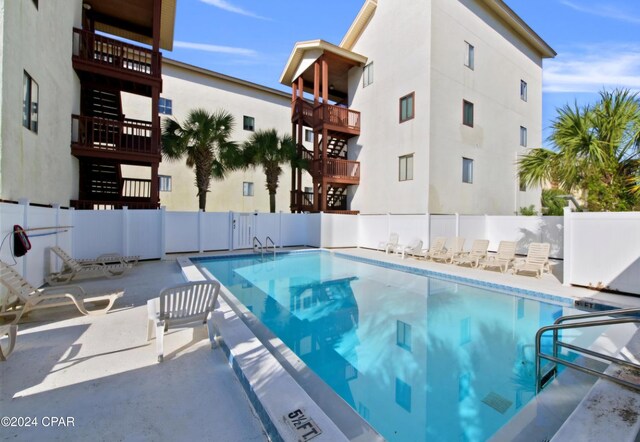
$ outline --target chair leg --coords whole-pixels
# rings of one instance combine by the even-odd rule
[[[12,352],[15,346],[16,341],[17,325],[9,325],[5,332],[3,329],[3,334],[8,334],[8,346],[6,350],[3,350],[0,344],[0,361],[5,361]]]
[[[164,321],[159,321],[156,325],[156,349],[158,363],[163,361],[163,351],[164,329]]]

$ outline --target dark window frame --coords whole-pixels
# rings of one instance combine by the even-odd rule
[[[470,43],[467,41],[465,41],[466,46],[465,51],[465,61],[464,65],[471,70],[475,70],[475,46]]]
[[[474,160],[470,158],[464,157],[462,159],[462,182],[465,184],[473,184],[474,182]],[[471,164],[470,171],[468,174],[468,180],[465,180],[465,172],[467,169],[466,165]]]
[[[255,132],[255,117],[249,116],[247,115],[243,115],[243,130],[248,131]],[[251,124],[247,124],[247,119],[251,119]]]
[[[403,123],[411,120],[415,118],[415,91],[404,96],[399,99],[399,123]],[[403,111],[403,102],[411,98],[411,112],[409,117],[408,113],[403,120],[402,109]],[[409,109],[407,106],[407,112]]]
[[[475,112],[475,108],[474,103],[463,99],[463,106],[462,111],[463,109],[462,121],[463,125],[474,128]],[[470,105],[471,113],[471,117],[469,122],[467,119],[467,109]]]
[[[364,88],[372,84],[373,84],[374,80],[373,67],[373,62],[370,62],[370,63],[364,66],[363,69],[363,88]]]
[[[523,147],[527,147],[528,145],[528,132],[526,127],[522,126],[520,126],[520,146]]]
[[[528,100],[528,86],[527,82],[521,79],[520,86],[520,97],[522,101],[527,102]]]
[[[172,108],[172,99],[171,99],[164,97],[160,97],[158,103],[158,112],[159,114],[168,115],[173,115]]]
[[[23,126],[38,135],[39,119],[39,85],[27,71],[23,69]],[[34,98],[34,88],[35,90],[35,101]]]
[[[159,179],[158,188],[161,193],[162,192],[172,192],[172,176],[168,175],[158,175],[158,181]],[[163,187],[163,181],[168,185],[164,186]]]
[[[254,183],[252,182],[243,182],[243,196],[246,197],[253,197],[254,195]]]

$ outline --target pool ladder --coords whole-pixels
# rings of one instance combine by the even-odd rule
[[[260,252],[262,257],[264,257],[264,254],[269,252],[270,245],[274,253],[273,254],[274,259],[276,255],[276,247],[274,242],[268,235],[265,240],[265,244],[264,247],[262,243],[257,237],[253,236],[253,252],[256,253]]]
[[[640,309],[618,309],[577,315],[563,316],[557,319],[554,324],[540,328],[536,333],[535,352],[536,356],[535,371],[536,393],[540,392],[557,374],[558,364],[586,373],[597,376],[636,390],[640,390],[640,384],[621,379],[579,364],[559,358],[559,349],[564,348],[577,353],[635,369],[640,371],[640,365],[635,363],[601,353],[582,347],[564,342],[559,339],[559,331],[562,330],[595,327],[605,325],[611,325],[627,323],[635,323],[640,324]],[[541,340],[544,332],[553,331],[552,354],[543,353],[541,349]],[[547,364],[545,368],[550,365],[549,369],[542,372],[541,359],[549,360],[552,364]],[[623,316],[611,319],[590,320],[601,316]],[[563,322],[571,320],[580,321],[567,324]]]

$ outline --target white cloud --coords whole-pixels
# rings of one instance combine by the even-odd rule
[[[270,20],[270,19],[259,15],[252,12],[236,6],[232,4],[225,0],[199,0],[202,2],[213,6],[226,11],[246,16],[264,20]]]
[[[559,92],[575,93],[580,92],[599,92],[604,88],[609,89],[617,87],[627,88],[636,91],[640,91],[640,45],[618,44],[600,44],[587,47],[578,47],[564,52],[560,52],[556,58],[545,62],[543,81],[543,90],[550,93]]]
[[[179,48],[190,49],[202,51],[226,54],[236,55],[248,57],[255,57],[257,54],[257,52],[251,49],[233,47],[223,46],[208,44],[188,42],[180,41],[174,41],[174,47]]]
[[[610,4],[604,4],[590,5],[579,4],[568,0],[561,0],[561,4],[580,12],[605,18],[636,24],[640,24],[640,17],[632,14],[627,11],[624,11]]]

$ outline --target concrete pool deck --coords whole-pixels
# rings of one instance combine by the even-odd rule
[[[59,312],[34,312],[27,322],[20,325],[16,349],[7,362],[0,363],[0,410],[4,416],[42,417],[53,416],[74,418],[74,427],[2,428],[3,438],[18,440],[164,440],[201,438],[206,440],[239,441],[266,440],[267,436],[241,385],[220,348],[210,350],[204,330],[185,329],[170,332],[165,339],[165,363],[156,364],[153,344],[146,341],[146,300],[157,296],[162,287],[179,283],[184,280],[173,256],[164,261],[143,262],[131,273],[120,279],[82,282],[80,286],[94,292],[123,286],[127,291],[108,315],[82,318],[74,309],[64,309]],[[338,250],[361,257],[421,268],[575,299],[587,297],[617,306],[640,307],[640,298],[602,293],[575,287],[565,287],[551,274],[539,279],[408,259],[364,249]],[[227,255],[228,251],[204,255]]]

